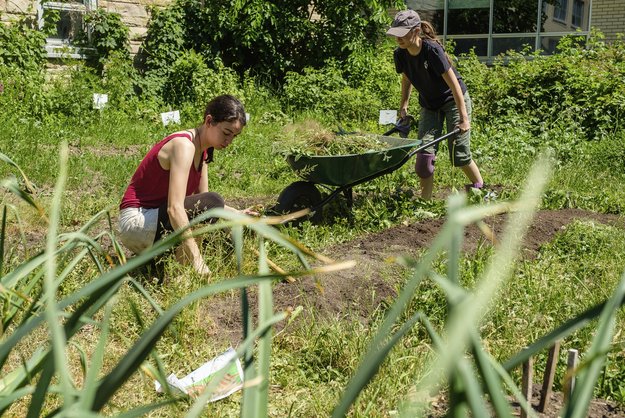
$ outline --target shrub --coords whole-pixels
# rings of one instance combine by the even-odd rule
[[[615,124],[625,112],[625,88],[619,76],[625,73],[625,48],[623,42],[615,42],[611,47],[602,43],[600,34],[595,33],[587,48],[578,44],[575,36],[563,38],[558,46],[558,54],[546,57],[536,53],[528,58],[521,53],[512,52],[503,56],[487,70],[471,56],[461,64],[476,106],[475,119],[489,124],[489,118],[508,118],[527,114],[531,119],[542,122],[533,126],[532,133],[539,136],[544,125],[568,124],[578,129],[579,136],[591,139],[601,138],[608,132],[616,129]]]
[[[361,121],[376,115],[381,105],[380,99],[366,90],[349,86],[341,71],[335,63],[330,63],[324,67],[318,70],[311,68],[306,68],[302,74],[291,72],[287,74],[283,90],[283,99],[286,106],[291,109],[301,111],[308,110],[323,113],[329,118],[343,122],[352,121]]]
[[[75,62],[70,65],[67,65],[62,72],[56,74],[50,83],[46,94],[48,102],[48,107],[46,110],[46,115],[54,118],[60,116],[75,118],[76,122],[86,124],[94,116],[93,107],[93,93],[104,92],[101,79],[93,68],[86,66],[84,62]]]
[[[104,89],[109,96],[109,103],[112,105],[124,110],[131,111],[136,107],[137,97],[135,93],[135,86],[139,77],[137,70],[134,67],[130,58],[127,53],[120,51],[113,51],[103,62],[103,72],[102,85]]]
[[[366,94],[376,98],[381,103],[380,108],[394,109],[398,106],[400,98],[400,77],[396,72],[393,57],[393,53],[394,45],[386,43],[377,48],[372,48],[360,49],[351,54],[345,62],[343,66],[343,72],[348,83],[352,87],[356,89],[361,90]],[[373,109],[375,112],[379,109]]]
[[[169,104],[176,106],[181,106],[185,104],[203,109],[204,105],[214,96],[227,93],[237,96],[240,100],[244,101],[243,94],[238,78],[234,71],[224,66],[219,59],[215,59],[211,62],[216,69],[209,68],[202,56],[193,51],[187,51],[176,60],[171,67],[164,85],[163,98]]]
[[[36,72],[43,70],[46,60],[45,43],[45,33],[34,28],[34,22],[27,19],[23,19],[7,24],[0,24],[0,65],[18,69],[23,72],[33,71]]]
[[[94,67],[101,72],[105,62],[110,55],[115,51],[125,57],[129,57],[129,28],[123,23],[119,14],[107,12],[103,9],[98,9],[91,11],[85,15],[85,22],[91,29],[91,36],[89,40],[85,35],[79,40],[79,44],[89,47],[87,50],[88,64]]]
[[[186,37],[184,25],[184,12],[182,8],[178,7],[175,4],[166,8],[153,7],[149,9],[150,15],[150,19],[146,37],[139,52],[139,62],[143,70],[148,73],[152,72],[158,74],[163,75],[167,73],[169,65],[177,60],[185,52],[184,41]]]
[[[45,96],[42,91],[45,80],[43,71],[46,63],[45,40],[45,34],[41,31],[34,29],[32,20],[23,19],[7,24],[0,24],[0,109],[11,109],[10,116],[40,114],[45,107]]]

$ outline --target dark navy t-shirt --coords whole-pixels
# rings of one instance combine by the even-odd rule
[[[397,73],[404,73],[419,93],[419,103],[424,107],[431,110],[436,110],[446,103],[454,100],[452,91],[441,76],[451,67],[458,79],[463,95],[467,90],[466,86],[456,69],[451,66],[442,47],[436,42],[427,40],[423,40],[421,50],[417,56],[413,56],[405,49],[397,48],[394,52],[394,60]]]

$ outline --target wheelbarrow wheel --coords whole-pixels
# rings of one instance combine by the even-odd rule
[[[274,212],[278,214],[289,214],[304,209],[314,207],[322,201],[320,192],[313,183],[305,181],[297,181],[286,187],[279,195],[277,204],[274,208]],[[306,217],[312,222],[316,223],[320,222],[322,218],[321,208]],[[302,221],[298,219],[293,222]]]

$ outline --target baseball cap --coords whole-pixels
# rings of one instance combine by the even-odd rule
[[[402,37],[406,35],[409,31],[420,24],[421,20],[417,12],[413,10],[408,9],[408,10],[399,11],[396,15],[391,25],[391,28],[385,33],[388,35],[398,37]]]

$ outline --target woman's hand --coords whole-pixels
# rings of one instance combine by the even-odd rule
[[[239,210],[239,209],[225,205],[223,209],[229,210],[243,214],[250,216],[260,216],[260,213],[256,210],[256,206],[251,206],[247,208]]]
[[[260,213],[256,211],[254,206],[252,206],[238,211],[241,213],[250,216],[260,216]]]
[[[193,267],[196,272],[201,276],[206,277],[210,277],[211,273],[211,272],[208,266],[207,266],[202,258],[195,258],[193,262]]]
[[[468,119],[465,119],[461,121],[460,122],[456,127],[460,129],[460,133],[464,133],[470,130],[470,123]]]

